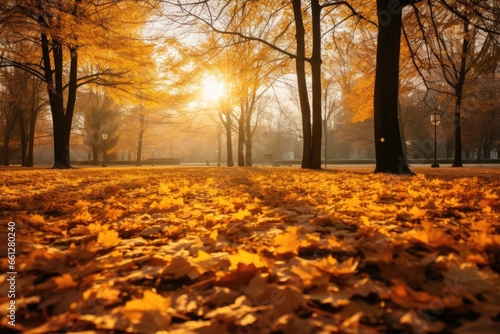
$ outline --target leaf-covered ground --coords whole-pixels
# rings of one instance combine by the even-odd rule
[[[416,177],[375,175],[364,169],[309,171],[289,168],[131,168],[127,169],[27,170],[0,170],[1,273],[0,298],[1,332],[43,333],[56,332],[119,333],[467,333],[499,333],[500,324],[500,169],[416,169]],[[8,325],[7,234],[9,220],[16,223],[16,327]]]

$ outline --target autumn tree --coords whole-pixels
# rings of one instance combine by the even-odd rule
[[[16,81],[12,80],[13,75],[12,71],[2,69],[1,73],[2,77],[2,85],[0,91],[1,100],[0,109],[0,122],[2,134],[2,158],[4,166],[9,166],[10,160],[10,146],[14,128],[19,118],[19,116],[22,111],[19,107],[15,98],[14,95],[20,87],[15,85]]]
[[[121,116],[120,107],[113,102],[105,93],[95,88],[80,92],[77,101],[77,114],[83,119],[80,130],[83,135],[85,143],[91,153],[92,161],[92,165],[98,165],[98,156],[99,152],[105,152],[109,153],[116,145],[120,137],[118,132],[121,122]],[[107,135],[106,141],[102,137],[103,133]]]
[[[39,115],[44,109],[46,105],[45,100],[45,96],[41,88],[41,82],[29,73],[16,68],[5,67],[0,69],[0,79],[1,87],[0,92],[2,104],[0,108],[1,130],[3,142],[3,146],[2,155],[4,164],[8,165],[10,154],[9,150],[12,138],[17,139],[21,164],[29,167],[33,167],[33,157],[36,121]]]
[[[54,168],[70,168],[70,138],[78,87],[88,83],[96,83],[104,85],[116,85],[130,80],[123,75],[140,66],[147,66],[151,61],[146,59],[151,51],[139,39],[138,29],[147,14],[140,4],[132,1],[111,1],[107,2],[86,0],[69,0],[59,2],[9,1],[0,5],[0,22],[4,31],[10,31],[8,35],[3,34],[4,43],[13,44],[26,40],[39,47],[38,52],[29,54],[19,53],[14,57],[10,54],[2,55],[3,64],[20,68],[34,75],[46,84],[52,118],[54,145]],[[92,74],[79,71],[82,61],[95,64]],[[128,22],[127,27],[122,26],[124,21]]]
[[[237,166],[253,166],[253,138],[261,113],[258,104],[275,81],[283,72],[286,67],[284,59],[260,43],[254,42],[246,42],[237,36],[218,36],[211,32],[206,32],[210,37],[203,43],[199,47],[195,53],[190,52],[190,56],[197,60],[205,59],[203,67],[199,72],[217,78],[219,84],[223,86],[219,99],[220,119],[226,131],[227,156],[232,157],[231,138],[230,132],[237,132]],[[210,85],[218,83],[204,83]]]
[[[375,173],[413,174],[409,168],[402,146],[401,135],[399,130],[398,109],[400,56],[402,29],[402,19],[403,7],[418,1],[407,1],[377,0],[378,26],[375,82],[374,97],[374,117],[376,164]]]
[[[136,105],[133,106],[125,113],[124,118],[126,123],[129,128],[128,134],[134,136],[128,139],[136,149],[136,165],[139,166],[143,165],[145,143],[147,138],[147,134],[152,128],[166,124],[170,124],[174,122],[174,114],[171,108],[178,104],[162,106],[163,103],[159,100],[153,100],[153,97],[143,91],[138,94],[139,99]]]
[[[427,6],[422,6],[418,13],[418,28],[413,27],[414,30],[420,28],[421,39],[410,39],[413,49],[423,51],[414,53],[421,73],[428,89],[452,96],[455,100],[453,111],[454,125],[454,134],[455,142],[453,167],[462,167],[462,112],[464,97],[464,88],[469,74],[473,65],[484,53],[491,41],[487,36],[480,34],[481,30],[473,26],[469,21],[461,18],[447,8],[446,4],[435,3],[428,0]],[[421,40],[424,45],[419,45]]]
[[[302,125],[303,149],[302,168],[321,169],[322,118],[321,77],[322,51],[322,12],[328,7],[328,14],[332,15],[333,10],[347,7],[347,17],[358,14],[354,8],[344,1],[335,1],[322,3],[318,0],[311,0],[305,3],[299,0],[284,1],[256,2],[239,1],[235,0],[221,3],[182,1],[164,1],[175,6],[179,9],[181,13],[204,24],[217,33],[237,36],[248,41],[256,41],[295,60],[295,73],[297,81],[297,91],[299,96]],[[259,18],[260,24],[255,25],[251,32],[239,30],[239,26],[247,26],[241,21],[248,18]],[[223,13],[227,13],[234,20],[240,19],[236,25],[231,21],[220,20],[221,17],[228,17]],[[311,92],[311,100],[309,96],[308,72],[310,74]],[[264,30],[269,30],[268,34],[263,38],[260,34]],[[340,13],[339,23],[344,20],[344,12]],[[246,13],[239,18],[237,14],[242,12]]]

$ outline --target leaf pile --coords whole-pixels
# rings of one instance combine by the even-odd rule
[[[2,332],[45,333],[51,332],[214,333],[425,333],[496,333],[500,325],[500,171],[493,170],[479,177],[451,176],[449,169],[419,169],[415,177],[370,174],[362,170],[315,171],[281,168],[153,168],[139,169],[1,171],[0,176],[0,220],[3,231],[7,231],[7,222],[16,221],[17,254],[16,327],[9,326],[5,314],[8,305],[6,275],[1,275],[0,306]],[[2,240],[0,254],[2,273],[8,272],[5,244]]]

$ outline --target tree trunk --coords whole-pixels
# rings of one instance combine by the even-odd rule
[[[225,112],[226,120],[224,124],[226,132],[226,139],[227,159],[227,166],[229,167],[233,167],[234,165],[232,147],[232,119],[230,110]]]
[[[51,46],[50,44],[47,35],[42,33],[41,36],[42,54],[43,58],[45,82],[46,82],[50,105],[53,125],[54,155],[54,163],[53,168],[62,169],[71,168],[69,156],[69,139],[70,129],[65,129],[65,114],[63,96],[63,48],[60,42],[54,39]],[[53,57],[54,70],[52,70],[51,57],[51,52]],[[73,56],[71,62],[71,67],[75,66]],[[74,84],[76,90],[76,81]]]
[[[251,122],[251,118],[249,114],[247,114],[247,118],[245,120],[245,164],[250,167],[253,166],[253,134]]]
[[[467,58],[469,50],[469,23],[464,21],[464,36],[462,46],[462,54],[460,70],[459,71],[457,84],[455,88],[456,103],[455,104],[455,144],[454,161],[452,167],[463,167],[462,162],[462,154],[461,131],[461,109],[463,93],[463,89],[467,72]]]
[[[378,30],[374,103],[374,117],[376,164],[375,173],[412,174],[404,155],[399,128],[398,110],[399,61],[402,18],[402,7],[394,8],[393,0],[377,0],[377,8],[379,21]]]
[[[137,157],[136,164],[137,166],[141,166],[142,162],[142,156],[143,142],[144,132],[145,120],[145,116],[141,114],[139,119],[140,121],[140,128],[138,141],[137,152]]]
[[[244,151],[246,134],[245,131],[245,118],[246,111],[243,106],[240,106],[240,116],[238,120],[238,166],[245,166],[245,156]]]
[[[33,167],[34,163],[34,144],[36,125],[37,118],[40,111],[43,106],[39,104],[40,102],[40,81],[32,76],[31,81],[31,90],[32,94],[31,99],[30,113],[29,126],[27,156],[26,167]]]
[[[485,139],[483,143],[483,155],[484,159],[490,159],[491,157],[491,141],[487,139]]]
[[[301,0],[292,0],[294,18],[296,29],[297,54],[296,63],[296,69],[297,81],[300,105],[302,122],[303,146],[302,168],[311,168],[312,144],[311,121],[311,113],[307,88],[305,64],[305,30],[302,17]]]
[[[454,135],[455,133],[454,152],[454,161],[452,165],[452,167],[463,167],[462,162],[462,155],[461,132],[461,121],[460,104],[459,99],[457,96],[457,101],[455,105],[455,115],[454,113],[455,126]]]
[[[246,145],[245,158],[245,160],[246,166],[250,166],[249,167],[253,166],[253,145],[252,141],[253,141],[251,134],[247,135]]]
[[[28,146],[27,157],[26,166],[29,167],[33,167],[34,165],[34,144],[35,132],[37,115],[38,111],[34,108],[31,112],[30,124],[28,142]]]
[[[27,163],[26,159],[27,153],[27,142],[25,125],[24,120],[24,110],[20,110],[19,113],[19,122],[20,128],[19,126],[20,131],[21,149],[21,165],[26,167]]]
[[[66,107],[63,124],[63,140],[64,146],[61,152],[63,159],[62,161],[66,162],[64,168],[71,168],[70,153],[70,140],[72,125],[73,118],[75,109],[77,89],[78,59],[77,51],[74,47],[69,49],[71,58],[70,63],[69,78],[68,87],[68,91]]]
[[[312,38],[313,36],[312,48],[311,64],[312,72],[312,140],[311,159],[309,168],[314,169],[321,169],[321,152],[323,135],[322,137],[322,96],[321,73],[321,66],[322,62],[321,55],[321,7],[318,0],[311,0],[312,24]]]

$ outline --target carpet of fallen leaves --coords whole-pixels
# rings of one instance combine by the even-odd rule
[[[90,333],[406,333],[499,333],[500,324],[500,169],[415,169],[417,176],[376,175],[362,169],[311,171],[287,168],[145,168],[109,169],[44,170],[0,170],[0,220],[1,224],[0,255],[0,332],[7,333],[83,332]],[[9,220],[16,223],[16,327],[8,326],[7,228]]]

